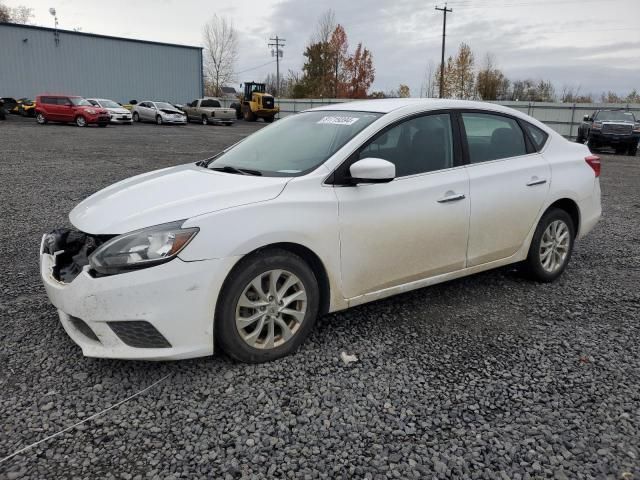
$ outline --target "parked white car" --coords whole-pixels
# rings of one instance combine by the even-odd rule
[[[51,302],[57,307],[63,327],[87,356],[135,359],[177,359],[213,354],[215,340],[231,356],[246,363],[272,360],[295,351],[312,329],[318,316],[400,293],[509,264],[520,263],[532,278],[545,282],[553,281],[566,269],[576,240],[589,232],[600,218],[600,161],[583,145],[570,143],[545,125],[515,110],[492,104],[447,100],[390,99],[356,102],[322,107],[280,120],[208,160],[151,172],[116,183],[84,200],[69,215],[77,231],[58,230],[43,237],[41,249],[41,275]]]
[[[152,121],[159,125],[166,124],[187,124],[187,119],[186,114],[171,104],[166,102],[143,101],[133,106],[132,117],[134,122]]]
[[[131,112],[115,101],[107,99],[91,98],[85,99],[95,106],[103,108],[107,110],[110,116],[110,123],[117,124],[132,124],[133,122]]]

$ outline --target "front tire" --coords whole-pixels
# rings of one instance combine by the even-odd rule
[[[628,147],[627,155],[630,156],[636,156],[637,154],[638,148],[638,144],[633,144]]]
[[[157,115],[156,118],[156,124],[158,125],[162,125],[163,123],[162,117],[159,115]]]
[[[546,283],[554,281],[563,273],[571,258],[575,239],[575,228],[572,218],[565,210],[554,208],[544,214],[537,227],[533,237],[525,264],[526,271],[532,279]]]
[[[208,125],[209,121],[208,122],[208,117],[206,115],[202,115],[201,121],[202,125]]]
[[[134,112],[132,116],[133,122],[137,122],[139,123],[141,121],[139,116],[138,112]]]
[[[268,117],[264,117],[265,124],[266,123],[272,123],[274,120],[274,116],[270,116]]]
[[[87,122],[85,118],[81,115],[78,115],[75,119],[75,123],[77,127],[85,127],[87,126]]]
[[[256,254],[242,260],[226,280],[216,308],[215,325],[215,335],[220,346],[231,358],[248,363],[260,363],[274,360],[290,354],[297,350],[313,328],[319,311],[319,287],[315,274],[302,258],[283,249],[271,249]]]

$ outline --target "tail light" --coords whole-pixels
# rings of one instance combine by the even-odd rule
[[[586,157],[585,156],[585,160],[588,165],[593,169],[596,177],[599,177],[601,172],[601,162],[600,157],[599,157],[595,155],[590,155]]]

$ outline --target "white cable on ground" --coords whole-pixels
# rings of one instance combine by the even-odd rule
[[[168,374],[152,384],[125,399],[107,408],[55,433],[27,446],[22,448],[7,456],[1,459],[0,460],[0,464],[38,445],[62,434],[86,422],[102,415],[107,412],[140,395],[163,381],[172,374]]]

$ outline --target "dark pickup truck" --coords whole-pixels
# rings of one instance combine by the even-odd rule
[[[617,154],[624,154],[625,152],[630,156],[634,156],[637,154],[638,144],[640,140],[640,125],[634,116],[632,112],[621,110],[599,110],[590,115],[585,115],[583,121],[578,130],[576,142],[583,143],[586,141],[591,150],[603,147],[609,147],[614,148]]]

